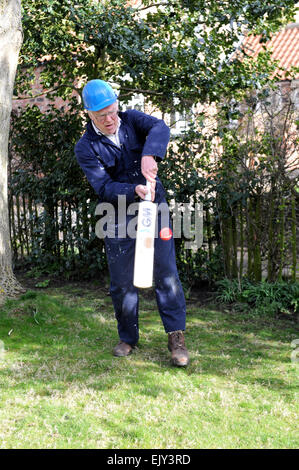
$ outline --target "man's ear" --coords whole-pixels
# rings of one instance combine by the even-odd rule
[[[92,112],[91,111],[87,111],[87,113],[90,119],[93,120]]]

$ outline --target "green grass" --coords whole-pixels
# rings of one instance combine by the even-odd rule
[[[299,363],[291,360],[292,340],[299,338],[298,328],[291,322],[222,312],[215,307],[200,307],[199,302],[189,300],[186,339],[191,358],[189,367],[181,369],[172,367],[165,334],[153,300],[143,296],[140,303],[140,344],[132,355],[126,358],[116,358],[111,355],[111,350],[118,340],[111,299],[104,291],[69,285],[26,294],[18,300],[8,301],[0,311],[0,338],[4,346],[0,361],[0,448],[104,448],[108,449],[177,448],[298,448],[298,391]]]

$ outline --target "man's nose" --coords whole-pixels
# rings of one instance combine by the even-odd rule
[[[106,114],[106,124],[107,122],[110,123],[114,121],[114,117],[113,116],[108,114],[107,116]]]

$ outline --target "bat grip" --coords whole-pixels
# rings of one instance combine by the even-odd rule
[[[147,180],[146,185],[148,192],[145,196],[144,200],[147,201],[151,201],[151,184],[149,180],[148,182]]]

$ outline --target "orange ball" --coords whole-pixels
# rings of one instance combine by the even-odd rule
[[[172,231],[169,227],[165,227],[161,229],[160,234],[160,238],[165,241],[170,240],[172,236]]]

